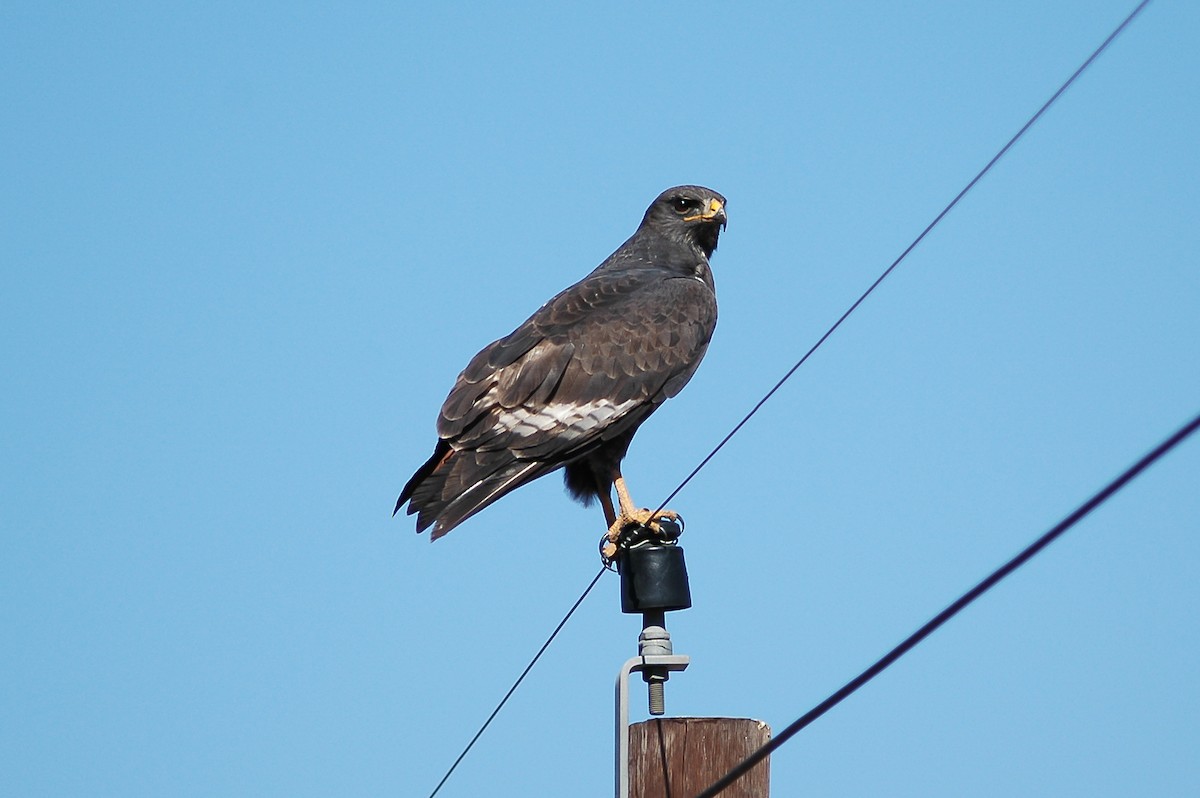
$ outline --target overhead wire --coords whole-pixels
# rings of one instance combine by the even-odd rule
[[[603,566],[584,591],[574,603],[503,697],[449,768],[430,794],[428,798],[434,798],[472,748],[520,685],[572,616],[608,569]]]
[[[1143,0],[1083,63],[1026,122],[878,277],[850,306],[800,359],[795,363],[667,497],[656,509],[656,513],[664,509],[742,428],[809,358],[924,239],[958,203],[1038,120],[1143,9],[1151,0]]]
[[[1200,414],[1182,427],[1110,482],[1052,528],[965,593],[870,666],[788,726],[777,736],[760,748],[699,794],[695,798],[714,798],[799,732],[866,684],[973,602],[1048,546],[1155,462],[1200,428]]]

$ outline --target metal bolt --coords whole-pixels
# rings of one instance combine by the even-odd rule
[[[665,714],[665,705],[664,680],[660,677],[652,680],[648,683],[649,701],[649,714],[656,716],[660,716]]]
[[[672,651],[670,635],[663,625],[663,611],[643,613],[644,628],[639,638],[639,654],[644,655],[671,655]],[[649,699],[649,713],[654,716],[665,715],[665,705],[664,684],[668,677],[666,670],[654,669],[645,669],[642,675],[648,685]]]

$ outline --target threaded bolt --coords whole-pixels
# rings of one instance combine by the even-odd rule
[[[653,716],[661,716],[665,714],[665,700],[664,681],[660,678],[656,678],[648,682],[649,702],[649,714]]]

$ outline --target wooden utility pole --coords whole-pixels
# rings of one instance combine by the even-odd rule
[[[630,785],[629,798],[691,798],[728,773],[731,769],[770,740],[770,728],[761,721],[736,718],[654,718],[630,726],[629,767]],[[769,758],[760,763],[722,793],[722,798],[769,798]]]

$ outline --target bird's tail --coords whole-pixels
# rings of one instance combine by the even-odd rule
[[[460,452],[453,449],[444,441],[439,441],[433,455],[412,477],[401,492],[394,514],[408,501],[407,514],[417,514],[416,528],[419,533],[432,526],[431,540],[446,534],[459,524],[509,492],[546,472],[545,466],[537,462],[516,460],[508,451],[490,451]]]

